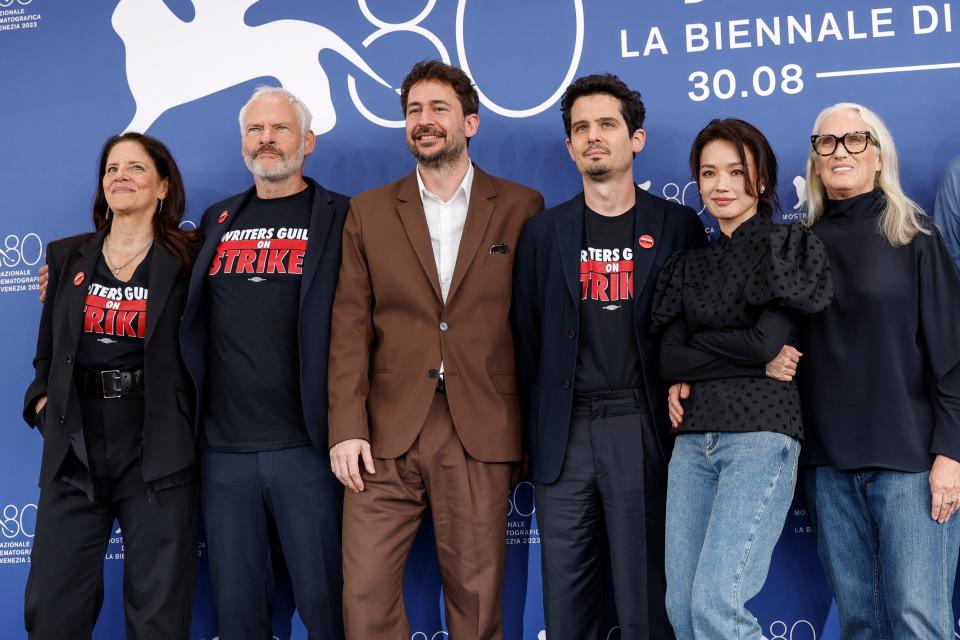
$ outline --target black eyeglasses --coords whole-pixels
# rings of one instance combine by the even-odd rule
[[[870,131],[856,131],[849,132],[840,137],[829,134],[815,134],[810,137],[813,150],[819,155],[824,156],[829,156],[835,153],[838,143],[842,143],[847,152],[854,154],[858,154],[865,151],[868,144],[872,143],[879,148],[879,143],[874,137]]]

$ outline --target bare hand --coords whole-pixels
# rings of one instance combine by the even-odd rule
[[[675,429],[679,428],[683,419],[684,410],[681,401],[689,398],[691,394],[692,388],[690,384],[685,382],[681,382],[672,385],[668,391],[668,411],[672,427]]]
[[[47,287],[49,279],[49,269],[48,265],[44,264],[39,268],[39,300],[42,304],[46,299]]]
[[[45,394],[38,399],[35,405],[35,416],[39,415],[40,412],[43,408],[47,402],[47,395]]]
[[[777,356],[766,365],[765,373],[769,377],[782,382],[790,382],[796,374],[797,365],[802,354],[797,349],[790,345],[784,345]]]
[[[351,439],[340,442],[330,449],[331,468],[333,473],[344,486],[357,493],[364,491],[364,485],[360,473],[358,459],[362,458],[365,471],[369,474],[375,474],[373,459],[369,442],[362,439]]]
[[[960,507],[960,462],[954,460],[943,455],[937,455],[930,471],[929,480],[932,502],[931,518],[942,524],[946,523],[950,518]]]

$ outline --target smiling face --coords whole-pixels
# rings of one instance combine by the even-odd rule
[[[118,216],[126,215],[152,217],[159,201],[167,196],[168,180],[160,176],[154,162],[143,146],[138,142],[126,140],[114,145],[108,155],[102,180],[102,184],[106,200],[111,210]]]
[[[619,176],[632,172],[633,154],[642,150],[646,133],[641,129],[631,133],[620,111],[620,101],[615,97],[605,94],[594,94],[577,98],[570,110],[570,137],[566,140],[567,149],[583,178],[597,182],[605,182]]]
[[[436,168],[452,165],[467,155],[467,138],[476,134],[480,117],[476,114],[464,116],[462,106],[454,89],[448,84],[428,79],[413,85],[409,91],[406,109],[406,142],[412,154],[423,167]]]
[[[305,156],[313,152],[315,139],[312,131],[303,132],[295,107],[284,96],[266,95],[249,104],[244,115],[242,149],[246,166],[256,178],[269,181],[282,181],[301,174]]]
[[[757,213],[758,198],[747,191],[747,175],[756,176],[756,171],[754,159],[749,149],[745,149],[747,167],[742,164],[736,145],[726,140],[718,139],[706,144],[701,151],[698,184],[701,197],[711,214],[717,218],[723,232],[729,235],[743,222]]]
[[[879,148],[873,144],[868,144],[863,152],[851,155],[840,141],[834,153],[828,156],[814,155],[815,172],[824,185],[828,198],[835,200],[845,199],[873,191],[878,174],[882,166]],[[870,128],[857,111],[846,109],[833,112],[823,119],[816,133],[820,135],[829,134],[841,139],[845,134],[856,131],[869,131]]]

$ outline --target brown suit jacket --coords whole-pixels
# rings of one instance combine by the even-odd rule
[[[490,176],[475,166],[470,202],[447,301],[444,305],[416,174],[353,197],[344,229],[342,261],[333,311],[329,364],[329,446],[354,437],[370,441],[374,457],[391,459],[402,456],[414,442],[423,425],[436,390],[436,372],[443,359],[448,404],[461,442],[472,457],[485,462],[518,461],[522,456],[521,414],[517,398],[514,353],[509,319],[514,253],[525,220],[543,208],[543,197],[534,190]],[[507,244],[508,253],[490,253],[491,246]]]

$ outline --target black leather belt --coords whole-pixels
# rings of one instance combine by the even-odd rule
[[[437,393],[445,393],[445,384],[444,375],[442,372],[438,374],[436,390]]]
[[[78,390],[80,394],[86,397],[110,399],[122,397],[143,389],[143,369],[124,371],[117,370],[95,371],[82,370],[78,378]]]

